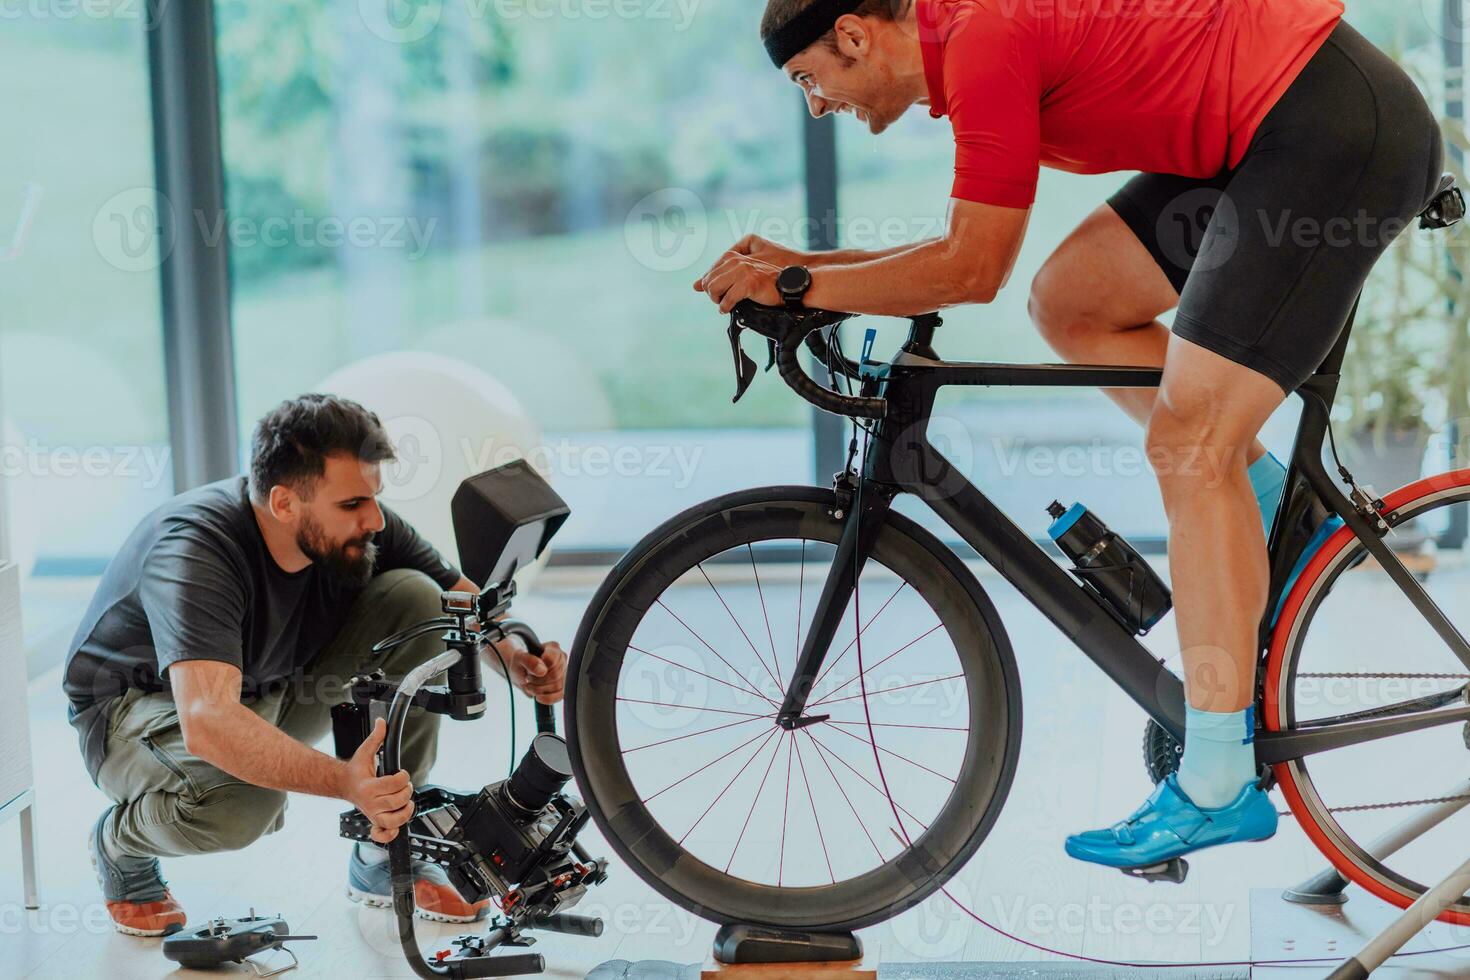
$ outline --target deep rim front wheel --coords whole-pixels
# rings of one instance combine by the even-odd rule
[[[779,728],[774,718],[843,528],[832,492],[812,487],[776,487],[735,493],[697,506],[662,525],[621,561],[605,581],[585,615],[571,655],[566,713],[573,768],[599,827],[622,860],[663,896],[707,919],[787,928],[855,929],[891,918],[939,889],[979,847],[1005,801],[1017,762],[1021,725],[1019,680],[1009,645],[993,606],[963,563],[929,533],[899,514],[889,513],[859,582],[860,631],[850,603],[808,700],[808,713],[830,718],[794,733]]]

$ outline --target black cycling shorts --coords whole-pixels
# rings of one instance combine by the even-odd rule
[[[1340,23],[1263,121],[1239,165],[1209,180],[1145,173],[1130,180],[1108,202],[1148,249],[1180,295],[1173,331],[1177,335],[1269,377],[1289,394],[1315,373],[1332,348],[1374,264],[1388,246],[1429,203],[1442,173],[1443,145],[1438,123],[1419,90],[1401,68],[1346,23]]]

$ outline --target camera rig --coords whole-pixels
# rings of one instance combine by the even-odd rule
[[[606,879],[606,860],[591,858],[575,839],[590,817],[582,801],[562,791],[572,776],[566,744],[557,733],[552,707],[536,703],[537,736],[510,775],[471,794],[431,785],[415,789],[413,818],[387,846],[399,940],[417,976],[458,978],[508,976],[543,972],[545,960],[537,954],[489,955],[500,946],[527,947],[536,941],[525,932],[543,930],[590,936],[601,935],[602,921],[568,912],[591,886]],[[479,594],[446,591],[441,598],[443,615],[410,627],[374,645],[375,656],[424,635],[439,632],[446,651],[397,679],[375,670],[352,679],[349,701],[332,709],[336,755],[349,759],[380,717],[387,721],[386,737],[379,756],[380,773],[398,772],[401,737],[409,708],[416,707],[462,721],[482,717],[487,703],[478,655],[483,646],[517,636],[533,654],[540,654],[541,642],[528,624],[505,618],[516,592],[514,572],[536,558],[569,514],[567,506],[523,460],[466,479],[451,505],[462,568],[469,579],[488,583]],[[501,909],[484,936],[461,936],[447,949],[426,960],[414,936],[414,861],[438,864],[464,900],[474,903],[493,898]],[[341,837],[369,843],[372,824],[355,808],[340,816]],[[428,686],[442,672],[447,677],[444,685]]]

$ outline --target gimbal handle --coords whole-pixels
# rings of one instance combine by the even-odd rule
[[[525,643],[529,652],[538,657],[542,655],[543,645],[534,630],[523,621],[507,619],[496,621],[492,624],[494,629],[507,636],[517,636]],[[534,706],[538,733],[556,733],[555,715],[551,706],[537,701]]]

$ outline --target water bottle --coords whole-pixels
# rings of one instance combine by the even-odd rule
[[[1172,601],[1170,590],[1136,550],[1123,538],[1110,530],[1102,520],[1078,502],[1066,509],[1056,500],[1047,509],[1053,521],[1047,532],[1061,552],[1075,564],[1072,571],[1082,583],[1086,591],[1136,636],[1145,634],[1171,609]]]

